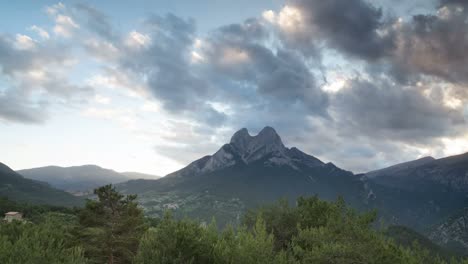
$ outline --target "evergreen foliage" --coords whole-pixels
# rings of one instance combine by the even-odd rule
[[[112,185],[107,185],[94,190],[99,200],[88,200],[86,206],[79,214],[79,229],[77,233],[79,241],[83,246],[85,250],[85,254],[91,263],[130,263],[136,253],[140,239],[146,228],[143,212],[138,206],[136,202],[136,195],[131,195],[125,196],[117,192]]]
[[[422,263],[435,264],[468,264],[467,260],[439,258],[432,248],[427,249],[426,243],[420,244],[421,239],[409,245],[411,235],[403,237],[404,243],[398,240],[400,232],[393,232],[393,239],[388,238],[388,231],[379,231],[372,227],[376,217],[376,212],[359,213],[349,208],[342,199],[332,202],[322,201],[316,197],[299,198],[295,206],[291,206],[286,201],[249,211],[244,217],[242,225],[236,227],[228,226],[220,231],[214,219],[209,226],[190,219],[179,220],[168,213],[161,219],[145,219],[141,210],[136,202],[136,196],[122,196],[110,185],[95,190],[98,199],[88,201],[86,207],[78,211],[47,211],[35,214],[35,221],[16,221],[0,224],[0,263],[11,264],[31,263],[36,264],[62,263],[71,264],[103,263],[140,264],[239,264],[301,264],[305,263],[332,264],[373,263],[386,264],[418,264]],[[0,199],[0,206],[23,206]]]
[[[47,264],[81,264],[86,262],[82,248],[78,246],[70,246],[71,237],[70,229],[64,220],[56,215],[48,215],[39,223],[35,224],[28,222],[13,221],[12,223],[4,223],[0,224],[0,263],[5,264],[18,264],[22,263]]]

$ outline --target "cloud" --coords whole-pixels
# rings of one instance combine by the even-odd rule
[[[116,38],[113,27],[109,19],[105,14],[91,6],[83,3],[79,3],[73,6],[72,13],[78,21],[82,24],[86,26],[86,29],[108,40]]]
[[[398,27],[397,34],[397,48],[393,56],[390,60],[392,69],[392,73],[399,81],[406,82],[416,81],[423,76],[430,76],[443,79],[448,82],[460,82],[467,83],[468,71],[466,65],[468,65],[468,57],[466,53],[468,46],[468,30],[466,27],[466,21],[468,18],[468,12],[455,1],[449,1],[455,4],[441,6],[437,11],[436,15],[425,15],[423,14],[414,16],[411,21],[402,23]]]
[[[27,35],[17,34],[16,37],[15,48],[19,50],[29,50],[35,48],[35,43],[33,39]]]
[[[464,5],[462,6],[468,5],[468,2],[465,0],[440,0],[440,4],[441,6],[452,5]]]
[[[317,46],[336,49],[348,55],[361,58],[368,60],[375,60],[385,56],[393,47],[393,36],[378,33],[382,26],[386,23],[383,18],[382,10],[377,8],[365,1],[361,0],[332,0],[328,1],[312,0],[288,0],[286,5],[276,16],[276,22],[279,26],[287,39],[297,48],[307,53],[311,53]],[[272,13],[266,13],[268,21],[274,18]]]
[[[55,103],[68,103],[71,105],[78,103],[85,96],[92,93],[92,88],[75,84],[70,82],[66,74],[68,69],[73,65],[73,59],[67,46],[46,41],[44,42],[34,40],[28,36],[19,34],[14,37],[10,35],[0,35],[0,78],[3,82],[0,88],[0,99],[1,103],[0,116],[3,121],[29,123],[42,123],[49,117],[48,110],[49,106]]]
[[[44,29],[38,26],[34,25],[29,28],[30,30],[35,32],[37,34],[43,39],[48,39],[50,38],[50,34]]]
[[[206,65],[211,73],[208,77],[212,79],[220,88],[232,94],[225,95],[233,98],[239,98],[244,101],[243,93],[254,95],[254,99],[260,99],[277,103],[299,104],[308,109],[310,115],[325,115],[328,104],[327,94],[322,91],[316,81],[316,77],[301,54],[289,49],[283,49],[279,47],[268,47],[264,41],[270,37],[270,31],[258,20],[250,19],[241,24],[237,24],[219,28],[207,41],[208,43],[201,51],[201,55],[204,59]]]
[[[203,34],[197,33],[196,21],[173,15],[150,15],[126,31],[116,27],[110,16],[91,6],[83,4],[68,6],[60,3],[49,7],[45,10],[54,23],[54,36],[36,25],[29,28],[37,34],[0,35],[0,76],[9,85],[0,89],[0,118],[9,122],[40,123],[45,121],[54,105],[88,100],[95,103],[83,111],[84,115],[111,120],[139,135],[152,126],[160,127],[168,133],[147,133],[144,137],[154,137],[157,151],[181,162],[186,162],[213,151],[241,126],[256,131],[267,125],[275,126],[290,146],[298,146],[319,157],[358,171],[370,169],[431,153],[445,153],[445,144],[461,137],[466,126],[467,72],[467,38],[465,1],[443,0],[430,12],[399,16],[375,5],[376,1],[352,0],[288,0],[281,10],[268,10],[253,18],[227,25],[214,25],[213,31]],[[83,67],[91,66],[97,70],[83,82],[76,82],[73,70],[76,63]],[[112,108],[121,103],[123,96],[141,112]],[[153,123],[152,116],[158,116],[157,124]]]
[[[119,55],[103,56],[105,49],[95,49],[108,64],[102,80],[114,80],[114,86],[128,87],[148,99],[152,98],[170,115],[189,122],[191,134],[199,139],[183,141],[182,145],[158,144],[157,151],[176,154],[188,149],[212,149],[215,143],[200,140],[214,135],[219,127],[226,134],[244,126],[256,130],[267,124],[277,127],[287,140],[305,148],[312,153],[357,170],[371,169],[427,153],[427,146],[443,149],[442,137],[458,137],[466,124],[462,109],[463,104],[455,100],[453,94],[462,92],[458,85],[441,85],[429,84],[431,80],[418,78],[413,82],[398,81],[397,69],[411,76],[423,73],[441,79],[443,75],[434,70],[426,71],[419,62],[428,49],[410,44],[430,45],[431,41],[422,37],[426,34],[437,41],[431,21],[428,32],[423,29],[428,27],[427,17],[415,17],[410,22],[400,19],[384,18],[382,10],[364,1],[291,1],[280,12],[268,11],[259,18],[248,19],[243,22],[219,27],[202,38],[197,35],[194,21],[172,15],[160,16],[154,15],[144,21],[141,27],[113,38],[95,36],[99,43],[114,47]],[[330,50],[336,50],[348,69],[330,67]],[[339,83],[330,82],[323,76],[330,76],[332,70]],[[190,158],[204,154],[196,150]],[[429,60],[428,67],[439,67]],[[136,82],[139,89],[132,88],[131,82]],[[357,58],[364,67],[354,62]],[[433,20],[439,20],[440,13]],[[454,79],[445,78],[448,83]]]
[[[141,48],[148,47],[151,43],[151,37],[147,35],[136,31],[133,31],[129,33],[126,41],[126,45],[132,48]]]
[[[346,88],[337,93],[334,104],[334,109],[337,113],[338,122],[349,135],[355,134],[372,138],[383,138],[412,144],[418,142],[427,142],[442,136],[459,133],[466,123],[461,112],[442,105],[440,101],[424,96],[418,87],[401,87],[385,79],[374,79],[370,80],[360,79],[354,79],[349,81]]]
[[[16,122],[28,124],[34,123],[35,124],[40,124],[49,116],[45,109],[47,105],[47,101],[31,102],[25,100],[22,96],[15,94],[4,94],[0,93],[0,121],[9,122]]]
[[[61,14],[60,14],[55,17],[55,22],[56,24],[53,29],[54,33],[63,37],[67,38],[72,36],[74,30],[78,29],[80,26],[69,16]]]

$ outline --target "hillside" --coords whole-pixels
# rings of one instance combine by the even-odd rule
[[[468,153],[439,159],[434,159],[430,157],[389,167],[389,168],[367,173],[367,177],[373,179],[376,183],[390,187],[412,191],[424,188],[424,189],[437,188],[442,188],[459,192],[468,192]]]
[[[375,199],[370,203],[382,213],[391,224],[406,225],[416,228],[419,232],[425,232],[427,228],[438,223],[462,209],[468,204],[468,175],[468,154],[464,154],[440,159],[434,159],[430,157],[392,166],[387,168],[365,174],[363,178],[367,185],[375,195]]]
[[[396,225],[405,225],[427,235],[433,241],[443,247],[459,253],[467,252],[468,248],[468,239],[466,231],[468,224],[466,216],[461,213],[468,203],[468,154],[463,154],[439,159],[425,158],[392,166],[381,170],[370,172],[362,176],[367,185],[375,195],[375,199],[371,200],[370,206],[378,209],[381,217],[386,223]]]
[[[446,219],[441,223],[433,227],[429,232],[429,237],[433,240],[438,242],[441,246],[445,247],[450,248],[456,252],[465,256],[468,256],[468,208],[464,208],[464,209],[451,216]]]
[[[25,178],[14,171],[4,164],[0,163],[0,196],[6,197],[14,201],[25,202],[33,204],[44,204],[66,206],[76,206],[85,204],[83,200],[61,190],[56,189],[45,183]]]
[[[453,257],[457,257],[457,255],[447,250],[436,244],[428,238],[424,236],[424,235],[404,226],[390,226],[384,231],[384,235],[392,239],[398,244],[407,247],[414,248],[414,243],[416,243],[421,247],[428,250],[434,256],[439,256],[445,259],[449,259]]]
[[[125,176],[131,179],[157,179],[161,178],[161,176],[149,174],[142,173],[136,172],[121,172],[120,174]]]
[[[85,165],[83,166],[65,167],[51,166],[21,170],[17,172],[27,178],[49,183],[53,187],[70,192],[84,192],[91,191],[98,187],[109,184],[114,184],[127,181],[134,178],[134,174],[132,175],[119,173],[113,170],[101,168],[101,167],[93,165]]]

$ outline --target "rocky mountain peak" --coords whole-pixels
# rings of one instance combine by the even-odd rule
[[[251,136],[246,128],[242,128],[242,129],[236,132],[232,137],[230,143],[232,145],[239,149],[244,149],[248,146],[252,139],[252,136]]]
[[[280,137],[275,130],[271,127],[267,126],[260,131],[258,135],[253,138],[258,142],[256,143],[267,145],[274,145],[281,148],[285,148]]]
[[[214,154],[193,162],[185,168],[169,175],[179,176],[188,175],[196,175],[211,172],[239,164],[247,165],[260,160],[263,160],[265,166],[289,166],[297,170],[301,167],[313,167],[325,165],[324,163],[312,156],[306,154],[296,148],[289,149],[285,147],[280,137],[272,127],[267,126],[261,130],[258,134],[254,136],[250,135],[248,130],[244,128],[234,133],[229,144],[226,144],[222,147]]]
[[[272,127],[267,126],[260,131],[257,136],[251,136],[246,128],[244,128],[236,132],[231,139],[230,144],[243,156],[250,153],[256,152],[257,150],[264,149],[265,152],[281,151],[285,149],[285,147],[280,137]]]

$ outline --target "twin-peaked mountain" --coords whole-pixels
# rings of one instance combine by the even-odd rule
[[[251,136],[245,128],[235,133],[232,138],[230,143],[225,145],[213,155],[205,157],[192,163],[182,170],[170,174],[167,176],[192,176],[209,173],[227,168],[236,165],[242,165],[247,166],[262,161],[262,165],[266,167],[283,166],[289,167],[298,171],[326,166],[323,162],[316,158],[306,154],[296,148],[289,149],[284,146],[281,139],[273,128],[269,127],[265,127],[257,136]]]
[[[367,203],[368,192],[360,178],[347,171],[341,169],[330,163],[326,163],[295,148],[287,148],[273,128],[267,126],[257,136],[251,136],[245,128],[234,134],[229,144],[225,144],[214,155],[206,156],[193,162],[184,168],[156,181],[142,180],[130,181],[118,187],[125,192],[138,194],[143,205],[150,215],[160,215],[165,208],[176,209],[177,214],[200,218],[208,221],[214,216],[221,222],[233,220],[246,209],[267,202],[271,202],[285,197],[292,201],[299,196],[317,195],[324,199],[334,200],[339,196],[343,196],[347,202],[361,209]]]
[[[428,235],[439,236],[445,232],[435,233],[434,228],[438,226],[444,230],[457,226],[450,223],[444,224],[454,213],[458,213],[468,205],[468,154],[436,160],[430,157],[397,165],[377,171],[357,175],[337,167],[331,163],[326,163],[295,148],[287,148],[273,128],[266,127],[257,136],[251,136],[245,128],[237,132],[232,137],[230,143],[224,145],[215,153],[195,161],[184,168],[158,180],[133,180],[117,186],[124,192],[137,194],[148,215],[159,216],[167,209],[171,209],[176,215],[193,217],[208,221],[215,217],[219,223],[236,222],[246,209],[283,198],[293,201],[299,196],[318,195],[321,199],[334,200],[341,196],[351,205],[359,210],[377,209],[382,223],[409,226]],[[463,249],[468,239],[460,244]]]

